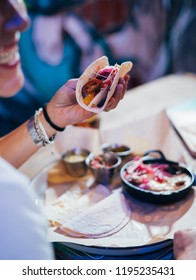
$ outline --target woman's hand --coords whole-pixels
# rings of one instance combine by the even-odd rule
[[[56,126],[60,127],[64,127],[68,125],[72,125],[83,121],[95,115],[95,113],[87,111],[80,106],[77,102],[75,92],[76,87],[77,79],[70,80],[64,85],[60,88],[47,105],[47,112],[51,120]],[[117,106],[119,102],[124,96],[127,89],[128,80],[130,79],[128,73],[124,78],[120,78],[118,84],[112,97],[109,101],[104,111],[109,111],[113,109]]]

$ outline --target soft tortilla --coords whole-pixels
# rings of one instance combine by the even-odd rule
[[[73,237],[82,238],[99,238],[114,234],[123,228],[130,220],[130,210],[127,204],[126,200],[124,196],[121,192],[114,193],[80,213],[71,219],[70,219],[63,224],[63,226],[58,229],[57,232]]]
[[[95,204],[104,199],[108,196],[110,195],[110,191],[104,186],[102,185],[98,185],[94,187],[88,191],[85,191],[82,186],[76,185],[73,186],[73,187],[68,190],[56,200],[53,203],[46,206],[44,210],[45,214],[49,221],[51,226],[62,226],[65,222],[67,220],[73,219],[74,216]]]
[[[108,102],[114,93],[116,87],[118,83],[119,78],[123,77],[131,70],[132,66],[132,62],[128,61],[127,61],[123,63],[119,66],[119,71],[118,71],[108,92],[105,102],[102,107],[95,107],[92,105],[97,104],[101,101],[103,97],[101,94],[97,94],[88,106],[84,102],[84,100],[82,94],[82,87],[91,79],[92,79],[99,70],[107,66],[109,66],[109,62],[107,57],[106,56],[102,56],[102,57],[96,60],[91,64],[87,67],[83,74],[82,74],[78,80],[76,87],[76,99],[80,106],[89,111],[93,112],[98,113],[104,110]]]

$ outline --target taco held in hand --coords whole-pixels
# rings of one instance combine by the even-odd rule
[[[103,111],[108,102],[114,93],[116,87],[120,78],[125,76],[132,68],[132,62],[128,61],[121,64],[122,65],[115,64],[114,66],[110,66],[108,60],[107,56],[103,56],[98,59],[88,66],[84,72],[78,80],[76,88],[76,97],[77,101],[80,105],[80,106],[89,111],[97,113]]]

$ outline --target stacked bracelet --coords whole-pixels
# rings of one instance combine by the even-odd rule
[[[46,109],[46,103],[43,107],[43,113],[46,120],[50,125],[50,126],[56,130],[57,131],[61,132],[65,130],[65,126],[64,128],[59,127],[52,122],[49,117]]]
[[[43,125],[39,117],[40,114],[42,110],[42,108],[37,111],[36,111],[34,116],[30,119],[27,126],[28,130],[28,131],[34,142],[36,144],[40,146],[45,146],[48,144],[52,144],[55,137],[55,133],[52,137],[48,138],[47,134]]]

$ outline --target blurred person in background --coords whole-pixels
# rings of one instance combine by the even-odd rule
[[[74,7],[75,13],[83,17],[94,25],[97,31],[105,41],[110,54],[110,59],[119,63],[127,59],[134,62],[134,67],[132,70],[132,78],[130,81],[130,88],[134,87],[163,76],[173,73],[180,73],[187,72],[196,73],[196,38],[195,34],[196,26],[196,0],[117,0],[113,1],[107,0],[96,0],[83,3],[82,8]]]
[[[32,23],[31,28],[21,35],[20,46],[22,65],[25,76],[25,85],[18,95],[8,100],[0,99],[0,135],[3,135],[16,127],[33,114],[34,110],[49,100],[54,92],[67,80],[73,77],[78,77],[89,63],[103,55],[107,55],[111,64],[120,63],[126,60],[132,60],[134,65],[128,87],[132,88],[166,75],[173,73],[191,72],[196,74],[196,39],[194,35],[196,28],[196,17],[195,0],[70,0],[66,1],[62,0],[55,1],[47,0],[26,0]],[[13,118],[16,108],[19,113]]]

